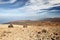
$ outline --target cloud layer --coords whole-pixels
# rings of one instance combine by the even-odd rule
[[[7,9],[12,9],[19,8],[25,5],[25,3],[29,0],[0,0],[0,8]]]
[[[0,0],[0,17],[3,17],[4,20],[4,18],[7,19],[7,17],[10,21],[11,18],[14,20],[18,19],[16,20],[21,20],[22,18],[27,20],[30,19],[38,20],[39,19],[47,18],[60,17],[60,1],[58,0]]]

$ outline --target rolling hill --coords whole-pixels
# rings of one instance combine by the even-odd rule
[[[34,20],[36,21],[28,20],[19,20],[6,23],[4,24],[13,24],[24,25],[52,25],[52,24],[56,25],[60,25],[60,18],[45,18],[47,19],[39,20]]]

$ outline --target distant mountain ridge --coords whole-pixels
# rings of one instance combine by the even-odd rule
[[[34,20],[36,21],[28,20],[22,20],[14,21],[6,23],[4,24],[13,24],[24,25],[35,25],[40,24],[38,25],[43,24],[41,25],[50,24],[54,24],[52,23],[56,24],[60,24],[60,18],[45,18],[47,19],[39,20]]]
[[[42,21],[45,21],[56,22],[60,22],[60,18],[47,18]]]

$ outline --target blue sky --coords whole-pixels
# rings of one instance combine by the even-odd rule
[[[60,1],[56,0],[0,0],[0,23],[9,22],[7,21],[11,21],[14,20],[12,21],[17,20],[36,20],[45,18],[49,18],[60,17]]]

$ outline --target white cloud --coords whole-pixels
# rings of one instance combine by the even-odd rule
[[[59,1],[55,0],[29,0],[29,2],[27,2],[27,4],[23,7],[17,9],[9,10],[6,11],[4,10],[6,13],[10,13],[14,14],[12,13],[16,14],[20,14],[22,16],[37,16],[40,15],[35,13],[42,12],[46,11],[44,10],[40,10],[42,9],[46,9],[56,6],[60,6],[58,5],[53,5],[56,4],[60,3]],[[11,3],[15,2],[17,0],[11,0]],[[47,4],[44,3],[48,2],[47,3]],[[39,14],[41,15],[42,13]],[[43,15],[44,15],[44,14],[43,13]]]
[[[11,0],[7,2],[8,1],[4,1],[0,0],[0,4],[11,3],[13,3],[17,0]]]
[[[2,17],[3,19],[5,16],[6,20],[8,17],[9,19],[13,20],[13,19],[10,18],[16,18],[14,20],[15,20],[18,19],[16,20],[20,19],[36,19],[34,20],[42,18],[53,17],[51,16],[56,17],[58,17],[58,15],[54,16],[56,15],[51,15],[47,14],[50,13],[45,11],[47,10],[40,10],[42,9],[46,9],[57,6],[60,6],[59,2],[60,4],[60,1],[58,0],[59,1],[55,0],[29,0],[29,2],[26,2],[28,3],[24,6],[16,9],[6,10],[8,9],[0,9],[0,18]],[[16,1],[17,0],[12,0],[8,2],[5,3],[12,3]],[[15,5],[16,6],[19,4]],[[1,5],[1,1],[0,3]],[[3,1],[2,3],[4,3]],[[55,5],[56,4],[58,5]],[[31,18],[29,18],[29,17],[30,17]],[[2,19],[0,19],[0,20],[1,20]]]
[[[10,3],[13,3],[18,0],[10,0]]]
[[[52,4],[56,4],[60,3],[60,0],[49,0],[49,3]]]
[[[57,0],[29,0],[29,2],[26,4],[27,5],[17,10],[22,10],[23,12],[30,13],[33,12],[33,13],[37,13],[38,11],[43,12],[43,10],[40,9],[47,9],[52,7],[59,6],[59,4],[58,3],[60,3],[60,1],[57,1]],[[55,5],[55,4],[58,4],[58,5]],[[47,2],[47,3],[46,2]],[[45,3],[46,3],[46,4]]]

